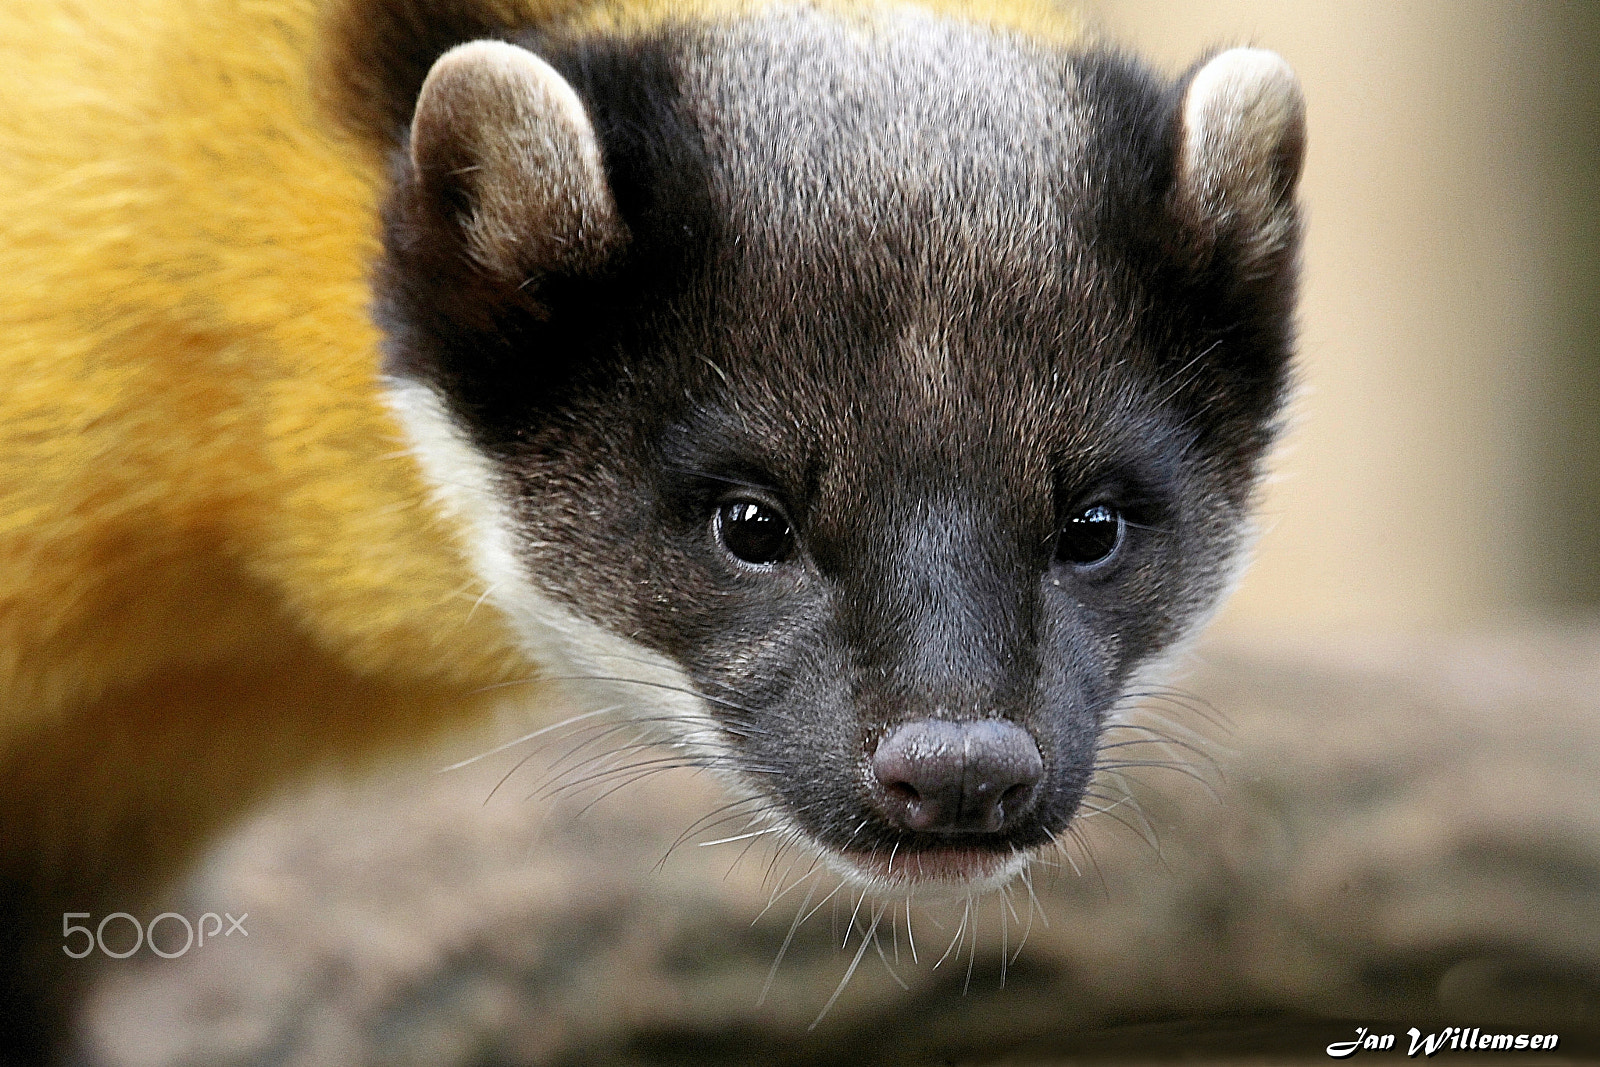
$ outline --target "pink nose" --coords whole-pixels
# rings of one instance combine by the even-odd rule
[[[892,824],[908,830],[938,833],[994,833],[1029,807],[1044,770],[1039,748],[1029,733],[1017,724],[997,718],[973,722],[921,721],[900,724],[886,733],[877,745],[871,764],[880,789],[875,796],[876,806]]]

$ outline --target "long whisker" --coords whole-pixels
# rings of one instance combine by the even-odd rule
[[[820,901],[809,911],[805,913],[802,919],[802,923],[808,920],[818,911],[836,897],[840,890],[844,888],[846,884],[842,879],[829,894]]]
[[[554,783],[542,790],[528,795],[527,799],[548,799],[591,785],[604,783],[633,771],[646,768],[707,770],[713,767],[727,766],[742,769],[738,761],[732,756],[672,754],[634,761],[597,770],[578,779]],[[660,746],[643,746],[653,748]]]
[[[697,847],[706,847],[730,843],[780,832],[784,829],[780,827],[769,827],[762,829],[728,837],[707,841],[696,842]]]
[[[1208,780],[1187,763],[1178,761],[1138,759],[1130,760],[1098,761],[1094,766],[1095,770],[1117,771],[1133,768],[1147,767],[1168,770],[1185,775],[1206,787],[1213,797],[1221,801]]]
[[[967,970],[962,993],[963,997],[967,996],[969,991],[973,973],[975,967],[978,942],[978,911],[974,909],[972,919],[972,931],[970,941],[969,965]],[[969,894],[969,904],[972,900]],[[957,962],[960,957],[958,951]]]
[[[590,801],[576,813],[576,817],[581,817],[593,808],[617,792],[652,776],[672,770],[677,768],[669,766],[664,766],[641,771],[637,774],[622,781],[610,787]]]
[[[602,724],[584,731],[588,734],[586,738],[572,745],[546,767],[547,776],[553,776],[559,773],[566,773],[574,767],[585,764],[571,764],[579,753],[620,733],[633,732],[634,736],[643,736],[644,728],[634,721],[625,721],[613,724]]]
[[[884,965],[885,969],[890,976],[903,991],[910,992],[910,987],[900,976],[886,955],[879,939],[875,935],[872,940],[878,954]],[[896,934],[895,946],[898,959],[898,939]]]
[[[935,970],[944,963],[956,946],[964,937],[971,910],[972,900],[968,895],[956,932],[944,953],[934,965]]]
[[[1049,926],[1048,917],[1034,890],[1031,868],[1025,867],[1020,874],[1020,878],[1028,893],[1030,900],[1029,912],[1030,918],[1036,909],[1045,927]]]
[[[466,767],[498,753],[584,720],[618,710],[620,706],[615,705],[572,716],[560,722],[542,727],[520,737],[438,770],[434,773],[446,773]]]
[[[1130,796],[1117,800],[1106,807],[1085,803],[1091,815],[1104,815],[1128,829],[1141,839],[1154,851],[1159,854],[1160,850],[1159,841],[1155,834],[1154,829],[1138,807],[1136,801]],[[1116,807],[1124,805],[1134,812],[1139,821],[1138,825],[1123,818],[1116,813]]]
[[[774,856],[780,856],[787,850],[799,843],[799,838],[794,835],[793,831],[785,831],[777,840],[773,849]],[[723,876],[725,882],[731,876],[733,872],[758,843],[762,843],[760,839],[752,839],[740,851]]]
[[[769,813],[770,808],[760,807],[753,811],[747,810],[750,805],[767,805],[767,798],[759,795],[750,795],[727,802],[698,817],[682,831],[662,856],[656,865],[658,869],[663,866],[675,851],[697,833],[708,831],[715,827],[742,819],[746,821],[745,826],[753,826],[765,815]]]
[[[1223,733],[1231,733],[1232,727],[1227,717],[1209,701],[1195,694],[1164,687],[1129,691],[1122,696],[1121,702],[1139,704],[1150,701],[1173,706],[1197,716]]]
[[[771,988],[780,965],[788,950],[801,923],[805,911],[815,894],[817,886],[814,881],[810,889],[798,908],[794,919],[771,967],[756,1002],[758,1007],[763,1004]]]
[[[554,681],[586,681],[629,684],[675,692],[699,698],[715,704],[754,715],[761,714],[758,709],[707,694],[682,686],[648,680],[612,675],[539,675],[533,677],[496,683],[480,688],[477,692],[484,692],[512,686]]]
[[[658,666],[656,662],[641,656],[631,655],[622,652],[596,650],[589,653],[604,658],[615,659],[651,667]],[[719,679],[711,678],[702,678],[697,680],[708,682],[737,695],[738,691],[733,685]]]
[[[1069,834],[1080,849],[1094,871],[1104,899],[1110,900],[1109,886],[1103,869],[1098,862],[1088,839],[1081,827],[1074,826],[1069,828]]]
[[[907,931],[907,938],[914,965],[919,962],[915,944],[912,926],[911,897],[908,893],[905,899],[905,908]]]
[[[813,1030],[823,1021],[841,995],[856,971],[869,945],[876,942],[876,932],[884,911],[880,908],[874,915],[869,929],[864,936],[860,947],[833,994],[810,1025],[808,1031]]]
[[[1104,742],[1099,746],[1101,751],[1144,745],[1157,745],[1185,750],[1215,768],[1219,767],[1211,754],[1199,745],[1171,737],[1152,727],[1140,724],[1127,723],[1107,728],[1108,733],[1113,729],[1136,731],[1150,734],[1151,736],[1111,742]]]

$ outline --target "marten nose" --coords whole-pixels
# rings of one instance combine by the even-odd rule
[[[909,830],[939,833],[994,833],[1030,806],[1044,770],[1037,744],[1025,729],[1007,720],[987,719],[974,722],[920,721],[896,725],[881,738],[872,757],[872,767],[879,786],[874,799],[880,811],[895,825]]]

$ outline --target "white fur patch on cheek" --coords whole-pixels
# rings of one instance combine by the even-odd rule
[[[429,386],[405,379],[389,379],[386,400],[400,422],[441,511],[457,528],[472,568],[486,586],[485,599],[501,611],[510,622],[527,655],[583,705],[615,707],[631,718],[660,724],[665,737],[716,768],[726,763],[729,749],[721,731],[681,669],[660,654],[615,634],[557,602],[538,588],[537,580],[519,556],[517,545],[524,537],[506,500],[505,479],[453,421],[442,398]]]

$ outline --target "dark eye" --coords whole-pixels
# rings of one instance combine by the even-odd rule
[[[1056,557],[1059,561],[1077,566],[1090,566],[1106,560],[1116,552],[1122,540],[1125,524],[1123,517],[1114,507],[1104,504],[1096,504],[1084,509],[1070,518],[1057,540]]]
[[[752,501],[740,500],[722,503],[716,512],[715,531],[725,549],[737,559],[752,565],[770,565],[786,559],[793,547],[793,535],[787,519],[777,509]]]

